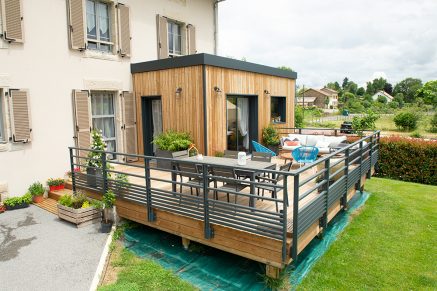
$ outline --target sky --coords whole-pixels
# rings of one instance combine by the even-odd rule
[[[384,77],[393,85],[407,77],[415,77],[427,81],[437,79],[437,0],[310,0],[227,0],[219,4],[219,42],[218,51],[220,55],[276,67],[287,66],[298,72],[297,84],[301,86],[322,87],[329,82],[337,81],[341,83],[346,76],[360,86],[375,78]]]

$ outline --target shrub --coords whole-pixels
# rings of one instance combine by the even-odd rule
[[[399,137],[386,137],[380,139],[380,147],[379,170],[376,176],[411,182],[415,182],[424,184],[437,185],[437,142]]]
[[[294,127],[298,128],[302,128],[303,126],[304,117],[303,110],[301,106],[296,106],[295,108]]]
[[[191,137],[189,133],[185,132],[178,132],[171,130],[164,132],[154,138],[153,142],[160,150],[173,151],[179,151],[188,149],[193,142]]]
[[[22,196],[18,197],[13,197],[5,199],[4,204],[7,206],[11,207],[22,204],[23,203],[27,203],[27,204],[31,203],[32,199],[32,195],[28,192]]]
[[[436,133],[437,133],[437,112],[435,112],[432,119],[431,120],[431,126],[430,131]]]
[[[417,124],[421,116],[417,113],[412,111],[404,111],[406,112],[401,112],[396,115],[393,120],[396,126],[397,127],[401,130],[409,131],[414,130],[417,128]]]
[[[87,205],[85,202],[90,202],[87,196],[82,192],[79,191],[72,195],[65,195],[61,196],[58,202],[62,205],[68,207],[70,207],[76,209],[83,208],[84,203]]]
[[[280,143],[280,139],[277,130],[271,125],[269,125],[269,126],[263,129],[262,134],[263,143],[268,146],[275,146],[279,144]]]
[[[362,117],[355,116],[352,121],[352,127],[359,136],[363,136],[363,131],[366,130],[371,130],[375,129],[375,122],[380,117],[371,111],[370,110],[367,114]]]
[[[43,186],[40,182],[34,182],[28,189],[29,193],[33,196],[40,196],[44,194],[45,190]]]

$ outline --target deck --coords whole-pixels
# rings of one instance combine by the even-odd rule
[[[250,191],[249,187],[239,192],[231,192],[228,199],[226,193],[218,191],[218,198],[213,193],[220,188],[220,181],[217,187],[208,182],[216,178],[207,171],[203,175],[204,183],[193,187],[186,178],[175,180],[171,170],[158,169],[153,157],[126,155],[126,157],[138,158],[138,161],[129,163],[103,160],[112,167],[105,172],[112,174],[107,179],[99,178],[96,186],[90,187],[87,173],[75,173],[72,187],[86,191],[88,195],[99,198],[105,189],[111,189],[117,194],[116,209],[120,217],[135,221],[182,237],[182,241],[185,245],[191,240],[266,264],[268,274],[276,273],[297,258],[299,253],[309,244],[314,237],[318,236],[337,213],[347,206],[349,201],[358,189],[364,185],[366,178],[370,177],[378,157],[378,136],[371,135],[343,150],[343,154],[337,153],[320,157],[315,163],[299,168],[296,164],[289,173],[270,170],[266,173],[286,175],[284,179],[276,185],[280,190],[275,199],[267,192],[262,197],[262,191]],[[117,182],[116,174],[125,174],[128,178],[128,182]],[[71,148],[72,159],[84,159],[83,155],[74,153]],[[253,181],[254,189],[263,184],[259,181]],[[274,160],[277,164],[284,164],[283,160],[278,158]],[[372,140],[365,146],[363,142],[366,138]],[[284,196],[288,197],[288,205]],[[255,203],[250,204],[251,198]]]

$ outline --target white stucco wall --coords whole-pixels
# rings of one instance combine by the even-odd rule
[[[32,130],[32,141],[28,144],[12,144],[0,145],[4,151],[0,151],[0,180],[8,183],[10,196],[23,195],[30,183],[38,180],[44,183],[50,177],[63,177],[69,166],[68,146],[74,145],[71,97],[72,89],[107,89],[132,91],[130,63],[157,59],[156,13],[195,25],[196,31],[197,52],[214,53],[214,38],[213,5],[211,0],[126,0],[121,2],[131,7],[131,21],[132,49],[131,58],[121,58],[113,55],[108,59],[95,57],[98,53],[80,52],[69,50],[67,24],[66,0],[23,0],[23,9],[25,42],[21,44],[8,44],[0,39],[0,87],[5,91],[11,88],[29,90]]]

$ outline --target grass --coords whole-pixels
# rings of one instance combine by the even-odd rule
[[[351,223],[306,277],[298,289],[305,290],[325,289],[354,290],[360,289],[420,290],[437,290],[437,187],[377,178],[366,181],[366,191],[372,193],[369,199],[359,215],[354,218]]]
[[[165,269],[157,263],[153,261],[137,257],[136,255],[127,249],[119,242],[114,244],[113,250],[111,254],[110,267],[107,269],[112,269],[112,273],[116,273],[116,282],[107,285],[101,286],[97,289],[100,291],[129,291],[152,290],[197,290],[196,288],[187,282],[182,280],[172,272]]]

